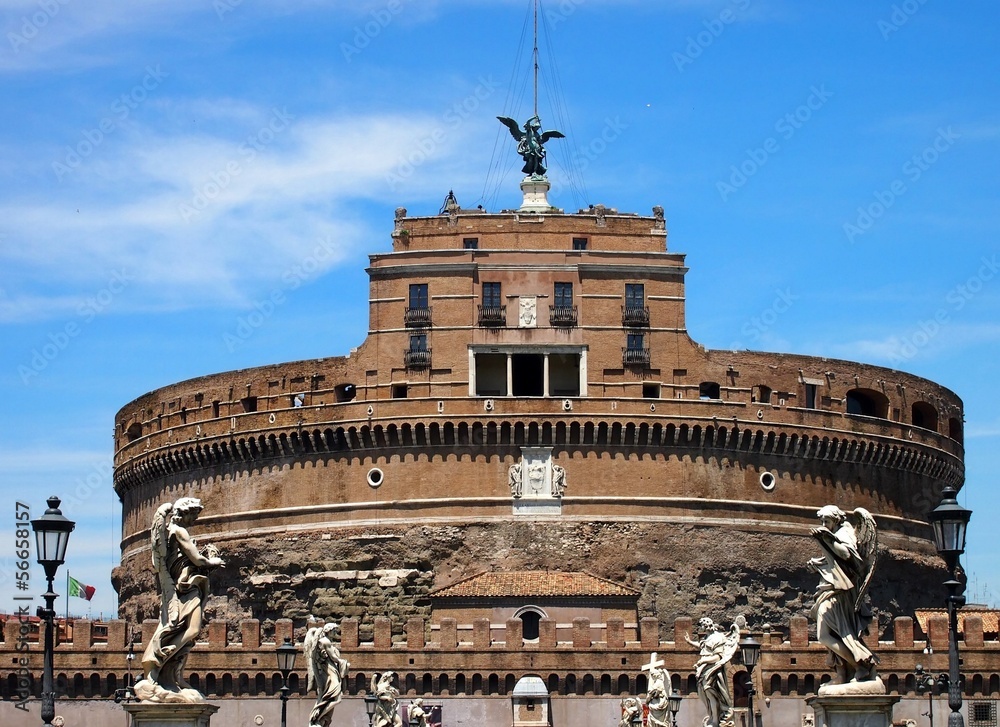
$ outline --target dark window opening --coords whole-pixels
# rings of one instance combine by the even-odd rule
[[[554,306],[557,308],[571,308],[573,304],[573,283],[557,282],[554,285]]]
[[[463,238],[463,248],[466,249],[472,249],[470,250],[478,249],[478,238],[473,237],[471,238]]]
[[[752,403],[770,404],[771,400],[772,391],[769,387],[762,385],[757,385],[752,388],[751,399]]]
[[[580,395],[580,354],[549,354],[549,392],[552,397],[576,397]]]
[[[220,406],[221,402],[217,400],[212,402],[212,418],[216,418],[220,417]]]
[[[506,354],[477,354],[475,358],[476,396],[507,396],[507,375]]]
[[[717,382],[703,382],[699,384],[699,399],[704,400],[714,400],[721,399],[720,386]]]
[[[490,307],[499,307],[502,305],[501,294],[501,284],[498,282],[488,282],[482,284],[482,292],[483,306]]]
[[[428,284],[424,283],[418,284],[409,284],[409,307],[412,309],[426,309],[428,306]]]
[[[644,284],[625,284],[625,303],[626,307],[641,307],[645,305],[644,290]]]
[[[661,388],[660,383],[644,382],[642,386],[642,394],[643,398],[660,398],[661,392]]]
[[[572,250],[587,250],[588,240],[589,239],[580,237],[576,237],[572,239]]]
[[[352,384],[346,383],[338,385],[334,388],[335,398],[338,403],[346,403],[354,400],[356,396],[356,387]]]
[[[391,398],[396,399],[402,399],[407,398],[407,384],[392,384],[391,391]]]
[[[644,347],[644,334],[638,333],[631,333],[627,335],[627,349],[631,351],[638,350],[642,350]]]
[[[519,615],[522,622],[522,636],[525,641],[533,641],[538,639],[540,634],[540,622],[542,614],[534,610],[526,610]]]
[[[129,442],[134,441],[142,436],[142,425],[139,423],[134,423],[130,425],[126,431],[126,437]]]
[[[884,418],[888,415],[889,402],[887,397],[880,392],[868,389],[857,389],[846,392],[846,413],[852,414]]]
[[[518,396],[541,397],[544,392],[544,383],[543,379],[544,369],[543,356],[539,354],[515,354],[511,356],[512,370],[512,396]]]
[[[414,352],[422,352],[427,351],[427,334],[411,334],[409,340],[409,351]]]
[[[914,426],[935,431],[938,429],[938,417],[937,410],[930,404],[926,402],[916,402],[912,405],[911,416],[911,420]]]
[[[257,411],[257,397],[253,396],[249,396],[241,399],[241,404],[245,413],[252,413]]]
[[[962,443],[963,441],[963,428],[962,423],[958,418],[952,417],[948,421],[949,427],[949,437],[957,442]]]
[[[816,403],[817,385],[806,383],[805,386],[805,408],[816,408]]]

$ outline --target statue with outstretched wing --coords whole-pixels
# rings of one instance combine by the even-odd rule
[[[522,172],[527,175],[535,177],[544,177],[546,170],[544,163],[546,154],[544,144],[552,138],[566,138],[561,132],[553,130],[542,132],[539,116],[534,116],[524,123],[523,130],[514,119],[507,117],[497,117],[509,130],[514,140],[518,142],[517,151],[524,161]]]

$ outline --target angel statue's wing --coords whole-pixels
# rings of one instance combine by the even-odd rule
[[[726,637],[726,641],[720,662],[724,664],[730,662],[739,648],[740,634],[740,625],[737,623],[733,623]]]
[[[515,120],[508,117],[501,117],[497,116],[498,120],[508,128],[514,140],[520,142],[524,135],[524,134],[519,125]]]
[[[540,141],[542,144],[546,143],[549,139],[554,138],[565,138],[564,134],[558,131],[554,130],[543,132],[540,136]]]
[[[167,541],[168,537],[167,528],[173,508],[173,504],[168,502],[161,505],[155,512],[150,530],[151,536],[151,542],[152,564],[157,573],[161,591],[161,620],[166,621],[166,609],[174,594],[174,585],[170,576],[167,561],[168,552]]]
[[[856,527],[858,553],[862,563],[862,569],[857,599],[855,605],[856,610],[861,608],[863,598],[866,594],[874,573],[878,552],[878,540],[876,523],[871,513],[865,509],[858,507],[854,512]]]
[[[380,675],[378,672],[372,673],[371,684],[371,694],[378,694],[378,686],[377,686]]]
[[[321,627],[315,627],[308,630],[303,641],[303,647],[307,662],[307,692],[313,690],[319,691],[318,685],[319,681],[317,671],[318,661],[315,657],[315,651],[322,629]]]

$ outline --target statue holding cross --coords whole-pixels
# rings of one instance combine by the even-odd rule
[[[653,727],[670,727],[669,714],[669,698],[671,691],[670,673],[664,668],[665,662],[659,657],[657,652],[651,652],[649,663],[641,667],[643,672],[648,672],[648,682],[646,704],[648,711],[648,726]]]

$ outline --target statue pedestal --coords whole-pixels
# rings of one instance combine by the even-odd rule
[[[219,706],[206,703],[141,703],[123,704],[124,710],[132,716],[132,727],[209,727],[210,719],[213,714],[219,710]]]
[[[541,213],[552,213],[553,208],[548,201],[547,194],[551,186],[546,177],[540,177],[529,176],[524,178],[520,184],[523,195],[523,202],[518,212]]]
[[[892,727],[892,708],[901,698],[897,696],[881,695],[848,695],[815,696],[808,698],[806,701],[816,714],[815,727]]]

